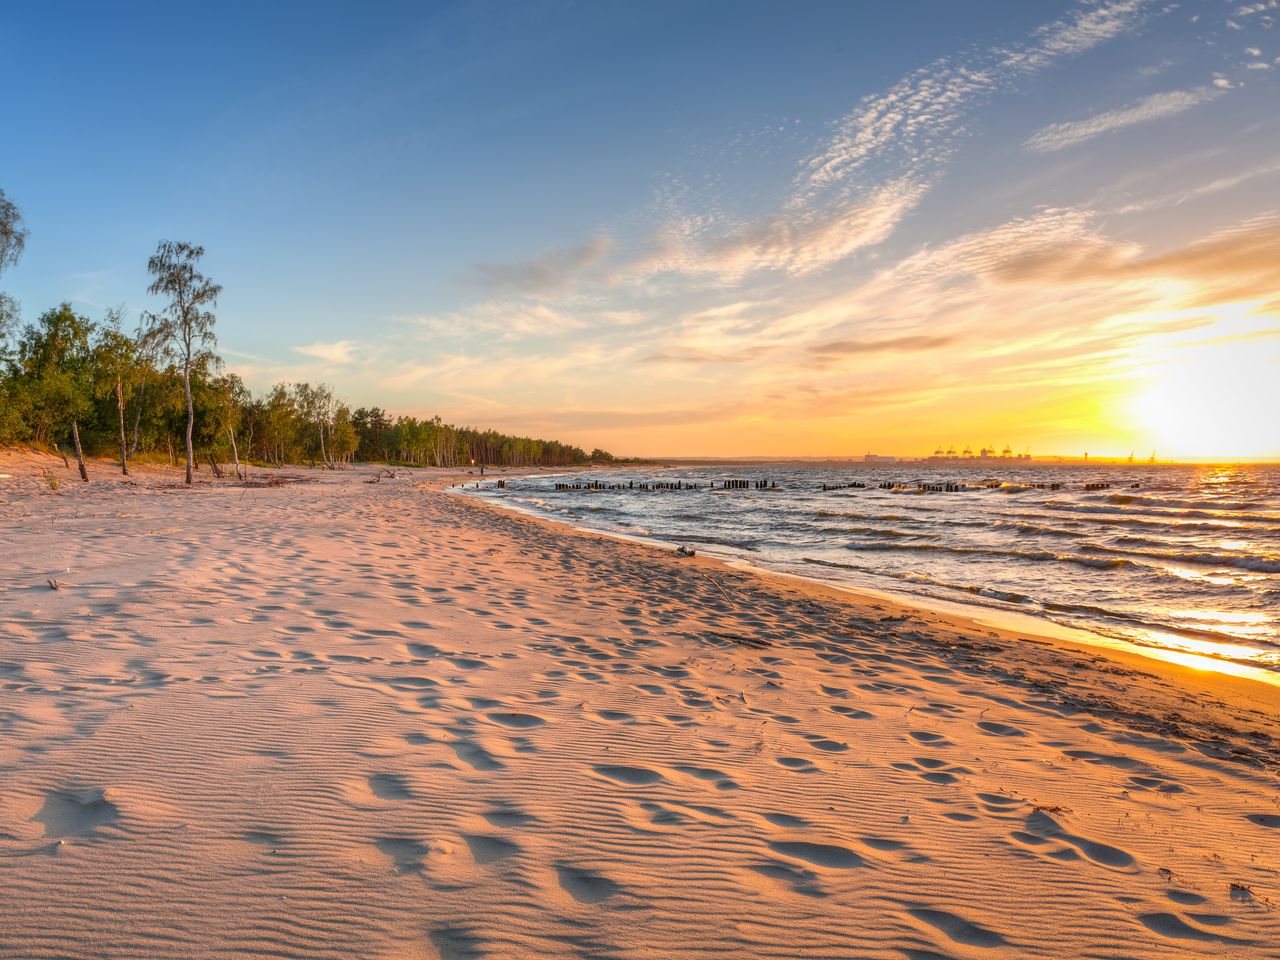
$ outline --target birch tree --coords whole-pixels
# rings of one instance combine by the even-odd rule
[[[149,317],[168,353],[181,367],[187,415],[185,435],[186,447],[186,485],[193,484],[194,449],[193,444],[194,410],[191,388],[192,367],[214,358],[211,349],[217,342],[212,330],[216,319],[212,312],[222,288],[201,273],[196,267],[204,254],[204,248],[186,242],[160,241],[155,254],[148,260],[148,271],[154,279],[148,290],[149,294],[167,297],[168,303],[162,311]]]
[[[123,475],[128,475],[128,463],[129,453],[126,434],[125,408],[138,377],[135,342],[120,329],[123,312],[120,308],[108,309],[105,323],[100,327],[98,337],[94,345],[94,362],[96,369],[96,394],[100,397],[112,397],[115,402],[120,464]]]

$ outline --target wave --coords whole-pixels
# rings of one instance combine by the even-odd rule
[[[983,524],[983,526],[993,526],[997,528],[1005,528],[1014,530],[1020,533],[1032,535],[1057,536],[1067,538],[1078,538],[1082,535],[1082,531],[1046,526],[1032,522],[1012,520],[998,520],[991,524]]]
[[[996,548],[927,543],[909,544],[854,543],[846,545],[846,549],[857,551],[922,551],[975,556],[987,556],[1000,559],[1014,559],[1035,562],[1049,562],[1070,563],[1094,569],[1114,569],[1134,565],[1134,562],[1123,557],[1100,557],[1072,554],[1062,554],[1051,551],[1007,550]]]
[[[1247,501],[1229,501],[1199,500],[1116,493],[1108,495],[1104,499],[1111,504],[1122,505],[1155,506],[1155,507],[1209,509],[1224,511],[1254,510],[1258,508],[1259,503]]]
[[[1270,514],[1264,515],[1234,515],[1228,518],[1223,516],[1223,512],[1210,509],[1169,509],[1140,515],[1146,518],[1163,520],[1183,518],[1213,520],[1230,519],[1241,524],[1280,524],[1280,516]],[[1058,511],[1133,517],[1132,513],[1116,505],[1093,504],[1050,500],[1042,504],[1043,508]]]
[[[1067,554],[1046,550],[1026,550],[933,543],[854,543],[846,545],[846,549],[858,551],[916,551],[979,556],[1036,562],[1054,562],[1069,563],[1096,569],[1113,569],[1135,564],[1133,558],[1180,564],[1223,566],[1263,573],[1280,573],[1280,557],[1242,555],[1204,551],[1184,552],[1173,550],[1129,550],[1092,543],[1083,543],[1080,548],[1107,555]]]

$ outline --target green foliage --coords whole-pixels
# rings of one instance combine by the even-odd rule
[[[23,252],[28,234],[20,210],[6,195],[0,188],[0,273],[17,263]]]

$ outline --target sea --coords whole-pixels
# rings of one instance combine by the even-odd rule
[[[934,601],[1023,614],[1139,647],[1280,673],[1280,465],[1053,464],[872,463],[600,469],[505,479],[503,489],[489,479],[467,493],[582,528],[645,540],[857,590],[879,592],[917,603]]]

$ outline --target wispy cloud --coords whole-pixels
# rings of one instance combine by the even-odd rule
[[[1117,36],[1137,23],[1147,5],[1145,0],[1118,0],[1078,8],[1073,14],[1036,30],[1027,41],[1010,47],[994,47],[958,57],[942,58],[902,79],[885,92],[867,97],[836,125],[835,135],[805,164],[797,181],[796,206],[832,189],[845,189],[853,176],[888,159],[926,181],[939,163],[948,158],[965,131],[963,121],[973,108],[993,94],[1008,89],[1028,75],[1043,70],[1058,59],[1075,56]]]
[[[457,311],[438,315],[401,316],[397,319],[436,335],[456,337],[480,334],[495,334],[501,339],[513,339],[544,335],[552,335],[582,328],[586,325],[584,321],[545,303],[497,300],[478,303]]]
[[[357,345],[354,341],[344,340],[332,342],[318,342],[293,348],[296,353],[335,365],[344,365],[353,362],[353,351]]]
[[[1037,131],[1025,141],[1024,147],[1035,152],[1050,152],[1064,149],[1113,131],[1179,114],[1221,95],[1221,90],[1208,87],[1201,87],[1190,90],[1165,92],[1154,94],[1126,107],[1098,114],[1087,119],[1050,124]]]
[[[864,98],[801,163],[788,191],[774,212],[740,218],[718,206],[702,210],[669,210],[652,234],[645,252],[630,256],[607,273],[613,282],[643,282],[656,275],[722,285],[733,285],[754,272],[771,271],[796,277],[816,273],[885,243],[941,178],[946,162],[968,133],[968,115],[987,100],[1063,59],[1076,56],[1127,31],[1143,19],[1149,0],[1082,2],[1071,14],[1040,28],[1013,46],[996,46],[936,61],[908,75],[885,91]],[[578,280],[598,269],[613,245],[599,235],[573,248],[552,251],[528,261],[478,264],[471,276],[492,293],[549,297],[564,293]]]
[[[816,344],[809,348],[810,352],[820,357],[845,356],[889,352],[916,352],[936,349],[954,343],[957,337],[950,336],[910,335],[876,340],[846,339]]]
[[[472,269],[472,279],[491,293],[522,295],[556,295],[564,293],[575,279],[601,262],[610,249],[611,241],[607,236],[597,235],[572,248],[551,251],[535,259],[508,263],[494,262],[476,264]]]

